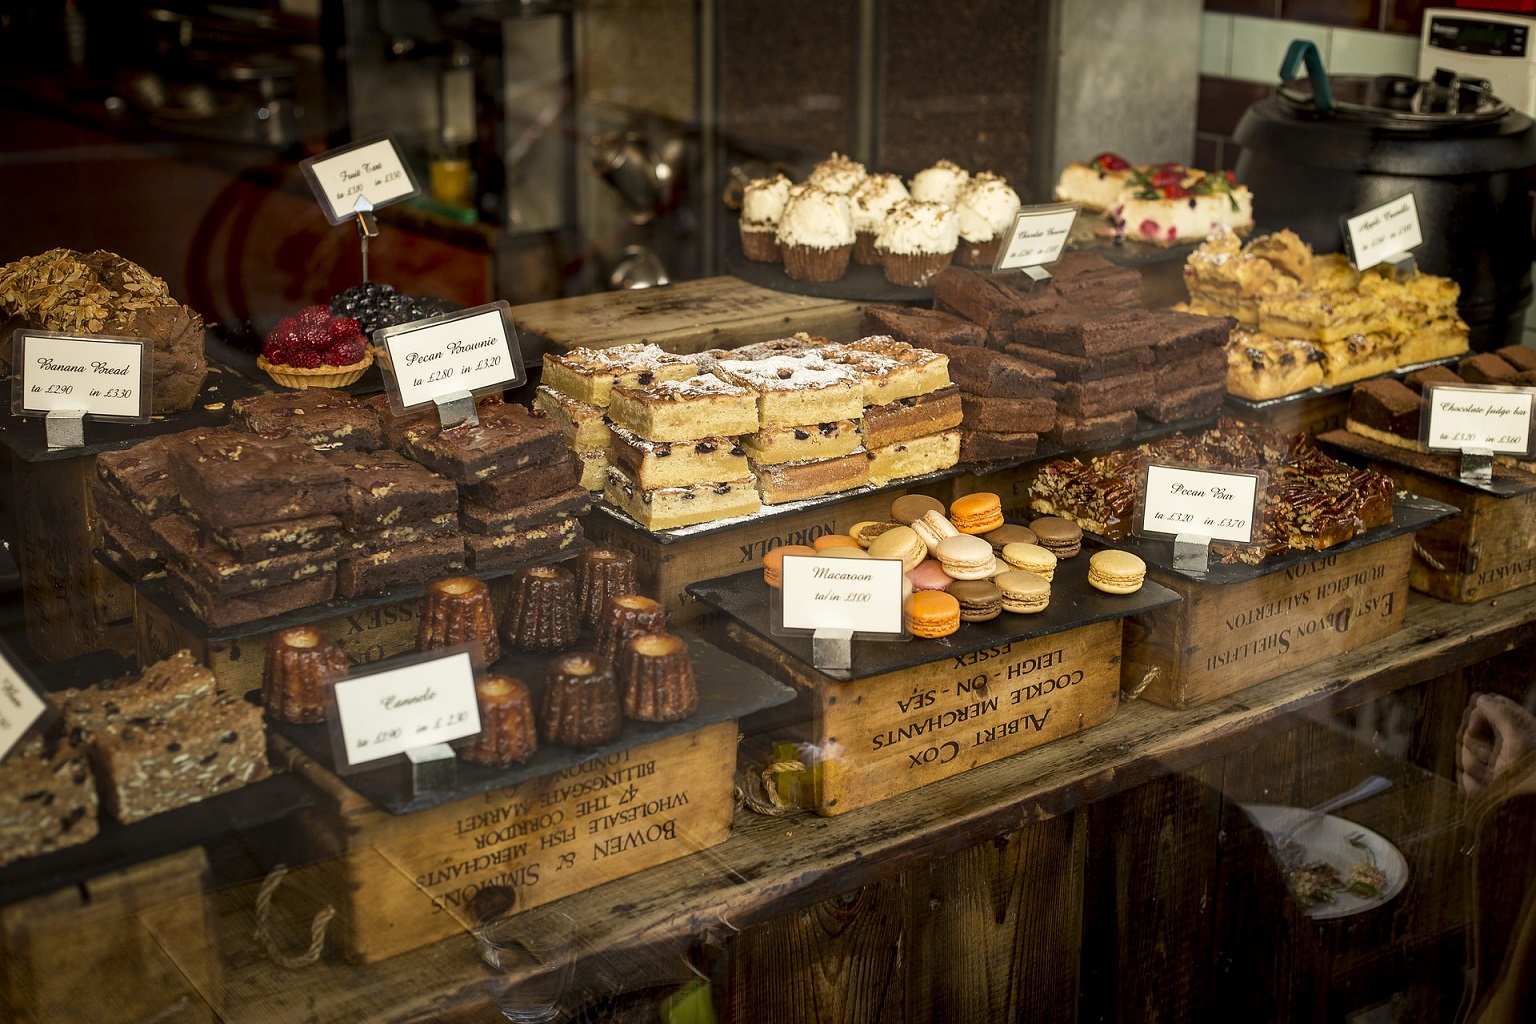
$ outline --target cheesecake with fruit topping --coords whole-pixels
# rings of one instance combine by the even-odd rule
[[[1136,167],[1115,153],[1102,153],[1087,164],[1071,164],[1062,173],[1055,189],[1056,200],[1075,203],[1087,210],[1106,214],[1110,222],[1106,233],[1164,246],[1205,238],[1220,226],[1244,233],[1253,228],[1253,196],[1246,187],[1237,183],[1230,172],[1202,170],[1172,163]]]

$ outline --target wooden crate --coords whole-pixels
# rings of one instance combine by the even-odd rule
[[[200,993],[216,993],[222,977],[217,945],[204,896],[209,864],[201,848],[196,847],[104,875],[0,908],[0,1018],[15,1024],[73,1024],[80,1021],[124,1024],[153,1020],[212,1023],[218,1019]],[[176,934],[193,956],[173,961],[162,948],[161,935]]]
[[[1343,427],[1348,411],[1351,391],[1347,388],[1339,391],[1326,394],[1308,394],[1301,397],[1295,397],[1258,409],[1251,408],[1242,400],[1230,401],[1226,410],[1236,418],[1249,422],[1257,422],[1290,434],[1304,433],[1310,436]]]
[[[1129,694],[1169,708],[1187,709],[1388,636],[1402,628],[1414,534],[1406,534],[1339,554],[1322,553],[1314,560],[1241,583],[1220,585],[1196,583],[1178,575],[1153,569],[1148,577],[1181,595],[1183,601],[1133,617],[1127,622],[1125,686]]]
[[[393,815],[379,809],[278,734],[271,737],[273,760],[304,778],[316,790],[315,807],[305,815],[305,829],[332,856],[310,870],[302,885],[320,892],[339,911],[329,933],[353,962],[374,962],[461,932],[473,923],[470,903],[483,888],[506,887],[512,891],[518,908],[525,909],[721,844],[729,835],[733,810],[737,724],[733,719],[593,760],[540,778],[407,815]]]
[[[857,339],[862,305],[853,302],[797,294],[755,286],[735,277],[723,276],[675,283],[663,288],[609,292],[522,305],[512,310],[525,356],[567,352],[575,348],[602,348],[633,342],[654,343],[671,352],[691,353],[788,337],[799,331],[841,342]]]
[[[859,680],[836,682],[733,621],[723,631],[726,648],[794,685],[797,699],[773,713],[798,733],[793,739],[816,746],[825,758],[812,774],[811,808],[825,816],[844,813],[1069,735],[1111,719],[1118,707],[1121,682],[1122,620],[1110,620]]]
[[[12,460],[17,532],[17,560],[21,574],[27,636],[30,648],[45,660],[56,661],[103,649],[133,653],[132,589],[94,557],[94,509],[89,492],[96,458],[92,455],[28,462],[18,457]]]
[[[214,672],[220,690],[244,693],[261,689],[268,631],[230,635],[238,630],[209,631],[186,612],[161,605],[141,592],[134,593],[133,619],[137,658],[141,665],[151,664],[185,648]],[[417,596],[408,598],[381,597],[374,603],[317,619],[312,623],[336,639],[353,667],[371,664],[392,656],[416,651],[422,600]],[[499,621],[510,593],[510,575],[487,580]]]
[[[754,518],[742,524],[693,537],[664,541],[651,532],[597,510],[581,520],[585,536],[595,544],[629,550],[636,554],[641,588],[662,602],[673,626],[700,627],[714,621],[718,614],[685,592],[686,585],[761,567],[765,552],[779,546],[811,543],[820,536],[845,532],[860,521],[888,519],[891,502],[904,491],[891,491],[855,497],[796,513]]]
[[[1536,510],[1536,492],[1507,498],[1480,493],[1402,469],[1391,473],[1401,488],[1460,507],[1462,514],[1417,532],[1409,584],[1415,589],[1446,601],[1469,603],[1500,595],[1536,582],[1536,532],[1531,529]]]

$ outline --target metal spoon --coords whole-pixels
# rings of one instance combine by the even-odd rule
[[[1279,850],[1302,827],[1331,812],[1381,793],[1393,785],[1393,781],[1381,775],[1371,775],[1349,789],[1308,809],[1305,814],[1291,823],[1283,832],[1270,834],[1271,844]]]

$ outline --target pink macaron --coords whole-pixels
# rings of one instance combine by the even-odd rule
[[[946,590],[955,581],[946,573],[938,560],[930,558],[924,560],[906,574],[915,591],[932,590]]]

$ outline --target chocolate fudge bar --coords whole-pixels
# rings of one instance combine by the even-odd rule
[[[422,584],[433,578],[451,575],[465,568],[464,544],[460,533],[451,533],[399,548],[341,559],[336,570],[337,591],[344,597],[386,592],[395,588]]]
[[[363,533],[406,522],[418,522],[458,512],[459,490],[452,481],[391,451],[335,453],[329,457],[344,480],[344,499],[339,515],[347,530]]]
[[[1134,350],[1146,350],[1150,343],[1150,314],[1142,309],[1100,310],[1054,311],[1018,321],[1014,326],[1014,337],[1017,343],[1043,348],[1063,354],[1087,358],[1113,355]]]
[[[963,419],[962,392],[958,386],[951,386],[923,395],[868,407],[864,410],[863,425],[864,445],[869,448],[878,448],[959,426]]]
[[[339,512],[345,500],[346,481],[336,467],[299,437],[271,438],[243,432],[223,430],[174,445],[170,454],[171,471],[185,503],[202,523],[221,529]]]
[[[435,421],[405,429],[404,452],[433,471],[459,483],[475,483],[496,475],[546,461],[568,447],[557,423],[541,413],[534,413],[519,404],[485,406],[480,411],[478,424],[461,424],[445,430]]]
[[[1460,360],[1457,366],[1457,372],[1465,382],[1481,384],[1513,384],[1515,375],[1520,371],[1490,351],[1469,356]]]
[[[188,431],[148,439],[126,450],[103,452],[97,455],[95,462],[97,476],[111,489],[125,498],[143,515],[152,518],[179,507],[179,489],[171,474],[170,453],[178,444],[195,440],[214,433],[213,428],[196,428]]]
[[[1015,399],[983,396],[961,393],[965,427],[972,430],[1044,433],[1055,423],[1058,405],[1050,398]]]
[[[155,520],[152,527],[164,546],[167,562],[212,595],[237,596],[330,573],[336,569],[336,545],[311,551],[301,550],[278,556],[247,561],[206,538],[190,518],[180,515],[168,515]]]
[[[460,519],[463,530],[467,533],[487,534],[525,531],[548,521],[584,515],[591,510],[591,494],[578,486],[568,491],[512,508],[497,510],[469,499],[461,504]]]
[[[211,629],[223,629],[283,614],[325,602],[335,596],[337,580],[335,573],[326,573],[300,582],[270,586],[258,591],[235,596],[212,594],[197,581],[174,564],[168,564],[168,586],[171,596]]]
[[[126,824],[244,786],[269,775],[262,710],[232,693],[211,698],[169,719],[136,719],[92,736],[93,756],[106,809],[117,820]]]
[[[964,391],[979,395],[1012,398],[1050,397],[1055,376],[1053,371],[1000,351],[989,348],[937,344],[934,350],[949,356],[949,377]]]
[[[89,841],[98,834],[97,791],[84,746],[68,735],[53,743],[33,734],[25,738],[0,761],[0,866]]]
[[[582,537],[578,521],[572,518],[553,521],[519,534],[464,534],[464,540],[469,568],[476,573],[508,568],[572,548]]]
[[[302,390],[242,397],[232,403],[231,424],[251,432],[277,436],[298,436],[317,450],[374,450],[385,446],[379,415],[376,409],[361,402],[343,391],[325,388],[306,388]]]
[[[464,485],[461,495],[494,508],[506,507],[509,502],[537,500],[581,485],[581,458],[573,451],[564,451],[558,453],[548,461],[499,475],[477,483]]]
[[[1425,386],[1432,384],[1440,384],[1459,385],[1467,383],[1449,367],[1440,365],[1421,368],[1403,377],[1403,383],[1417,394],[1422,394]]]
[[[985,343],[987,332],[984,328],[962,317],[938,310],[902,306],[871,304],[862,309],[859,331],[861,336],[884,335],[920,347],[936,350],[938,345],[961,346],[979,346]]]
[[[1350,432],[1394,446],[1412,450],[1419,450],[1422,401],[1421,395],[1402,382],[1390,379],[1376,379],[1359,382],[1352,390],[1345,426]]]
[[[1495,350],[1493,353],[1520,371],[1536,371],[1536,349],[1523,344],[1512,344]]]

